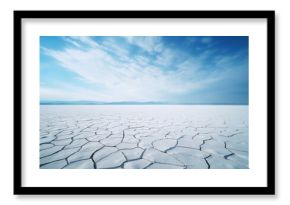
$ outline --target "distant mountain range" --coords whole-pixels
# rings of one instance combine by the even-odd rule
[[[184,103],[176,102],[161,102],[151,101],[145,102],[127,101],[111,102],[91,101],[40,101],[40,105],[247,105],[249,104],[233,103],[200,103],[182,102]]]

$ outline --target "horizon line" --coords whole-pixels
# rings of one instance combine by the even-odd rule
[[[85,101],[79,100],[81,101],[40,101],[40,105],[248,105],[248,103],[244,103],[226,102],[218,102],[212,103],[196,102],[198,103],[192,102],[166,102],[146,101],[142,102],[132,101],[127,101],[111,102],[91,101]]]

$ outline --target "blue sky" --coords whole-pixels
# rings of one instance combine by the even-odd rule
[[[130,101],[143,102],[190,103],[213,104],[217,103],[234,104],[248,104],[248,36],[141,36],[92,36],[88,37],[66,36],[40,36],[40,101],[75,101],[80,100],[110,102]]]

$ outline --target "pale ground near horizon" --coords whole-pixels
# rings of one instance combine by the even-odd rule
[[[40,169],[104,169],[108,168],[145,169],[248,169],[248,106],[234,105],[40,105]]]

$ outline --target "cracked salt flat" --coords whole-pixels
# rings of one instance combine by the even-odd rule
[[[137,159],[139,160],[129,161],[124,164],[124,168],[127,169],[144,169],[144,168],[149,166],[149,165],[153,163],[149,161],[144,159]]]
[[[40,109],[40,169],[154,169],[248,169],[248,141],[248,106],[221,106],[193,105],[135,105],[109,106],[105,105],[89,106],[67,106],[63,105],[49,106],[42,105]]]

